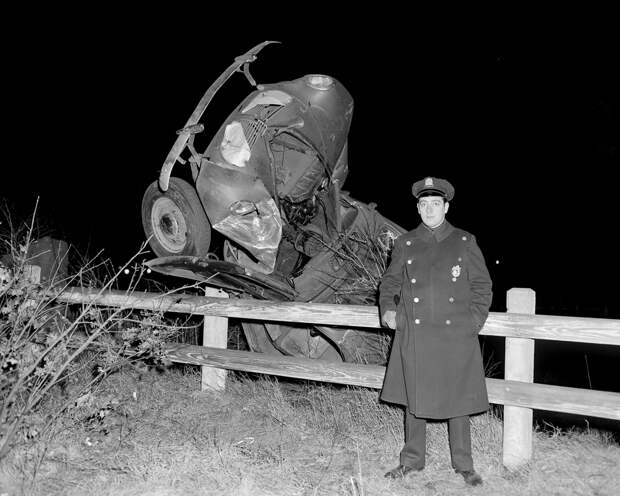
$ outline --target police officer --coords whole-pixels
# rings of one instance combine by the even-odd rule
[[[426,419],[448,419],[449,438],[452,466],[470,486],[482,484],[482,478],[475,472],[472,459],[469,415],[487,410],[489,406],[478,334],[487,317],[492,298],[492,283],[482,254],[472,234],[452,226],[445,218],[454,194],[454,187],[446,180],[428,177],[413,184],[412,193],[418,201],[417,209],[422,221],[416,229],[400,236],[395,243],[390,264],[380,283],[380,309],[384,325],[396,330],[381,395],[381,400],[406,406],[405,443],[400,455],[400,464],[385,474],[386,478],[399,478],[424,468],[426,445]]]

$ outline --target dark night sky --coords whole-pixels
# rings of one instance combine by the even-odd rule
[[[421,15],[371,19],[364,24],[352,18],[334,19],[323,9],[310,9],[304,18],[273,9],[263,25],[247,12],[200,15],[187,8],[170,11],[167,24],[153,22],[148,11],[138,16],[108,12],[59,14],[55,4],[54,18],[12,15],[2,36],[10,38],[3,44],[4,120],[8,125],[0,193],[14,212],[31,213],[38,195],[40,223],[92,255],[100,249],[120,265],[137,252],[144,239],[139,208],[145,188],[154,181],[173,142],[208,86],[239,55],[268,38],[283,43],[266,47],[250,68],[257,82],[267,83],[293,79],[312,72],[335,76],[356,100],[349,142],[349,176],[344,188],[363,202],[376,202],[381,213],[409,230],[419,224],[410,184],[428,175],[450,179],[457,190],[447,219],[477,236],[494,279],[493,311],[505,311],[505,291],[512,286],[536,289],[538,313],[619,318],[617,232],[620,124],[618,35],[601,21],[585,27],[585,20],[568,25],[555,16],[535,32],[530,25],[483,21],[490,31],[479,29],[464,18],[457,32],[440,17],[431,22]],[[617,376],[618,351],[613,347],[537,341],[535,381],[620,392]],[[239,73],[222,88],[207,111],[206,130],[196,142],[201,151],[231,111],[253,89]],[[500,347],[490,362],[501,361],[501,343],[487,339],[488,351]],[[293,37],[272,29],[285,25],[296,30]],[[549,27],[563,25],[563,33]]]
[[[465,37],[410,37],[407,32],[377,36],[354,28],[337,37],[324,33],[289,37],[272,34],[216,37],[205,31],[165,36],[163,28],[115,24],[99,28],[88,22],[32,28],[29,42],[6,57],[11,90],[4,93],[12,110],[11,162],[3,164],[11,179],[2,181],[0,193],[12,207],[29,213],[40,196],[39,220],[57,229],[66,239],[93,252],[101,248],[119,264],[135,253],[144,237],[140,219],[140,202],[147,185],[155,180],[169,148],[205,90],[235,57],[266,38],[284,42],[266,47],[251,68],[257,82],[273,82],[321,72],[339,79],[353,95],[355,108],[350,138],[350,172],[345,188],[361,201],[377,203],[379,211],[405,228],[414,228],[418,221],[410,183],[429,174],[449,179],[457,189],[448,220],[476,234],[496,282],[495,310],[503,310],[505,290],[510,287],[533,287],[543,308],[563,305],[593,316],[602,316],[605,310],[620,312],[617,297],[617,205],[619,138],[618,58],[609,39],[532,39],[523,35],[500,42],[495,38],[470,44]],[[197,146],[203,149],[214,130],[252,88],[239,73],[217,95],[207,111],[207,128]]]

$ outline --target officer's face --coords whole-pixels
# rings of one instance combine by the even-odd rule
[[[449,207],[449,203],[445,202],[443,198],[438,196],[426,196],[428,197],[423,197],[418,201],[417,208],[423,223],[430,228],[434,228],[440,225],[444,220]]]

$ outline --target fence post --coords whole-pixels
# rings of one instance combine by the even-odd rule
[[[29,282],[37,284],[41,282],[41,266],[33,264],[24,264],[24,276]]]
[[[530,461],[532,454],[533,409],[506,405],[504,409],[503,451],[503,465],[510,470],[515,469]],[[505,342],[505,380],[512,380],[532,383],[534,367],[534,339],[506,337]],[[532,289],[524,288],[512,288],[507,293],[507,313],[535,314],[535,293]]]
[[[227,347],[228,329],[228,317],[205,316],[203,328],[203,346],[225,349]],[[220,391],[225,389],[226,370],[207,366],[201,366],[201,390],[207,390],[207,389]],[[205,287],[205,296],[214,297],[228,298],[228,294],[220,289],[209,287]]]

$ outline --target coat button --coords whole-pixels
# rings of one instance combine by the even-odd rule
[[[407,261],[408,264],[411,264],[412,262],[411,258],[410,260],[409,258]]]
[[[466,235],[465,237],[464,235],[462,238],[463,241],[466,241],[467,239]]]
[[[454,277],[452,279],[453,282],[456,282],[457,279]]]
[[[420,319],[415,319],[414,322],[416,324],[420,324]]]
[[[450,320],[446,320],[446,325],[450,325],[451,323],[451,321]]]
[[[414,297],[413,301],[416,303],[417,303],[419,302],[419,298],[418,297]]]
[[[409,239],[407,242],[406,240],[406,245],[409,246],[411,245],[411,241]]]
[[[416,279],[414,278],[412,278],[411,281],[412,284],[415,284],[416,283]]]
[[[452,297],[450,297],[449,300],[450,303],[453,303],[454,302],[454,298]]]

